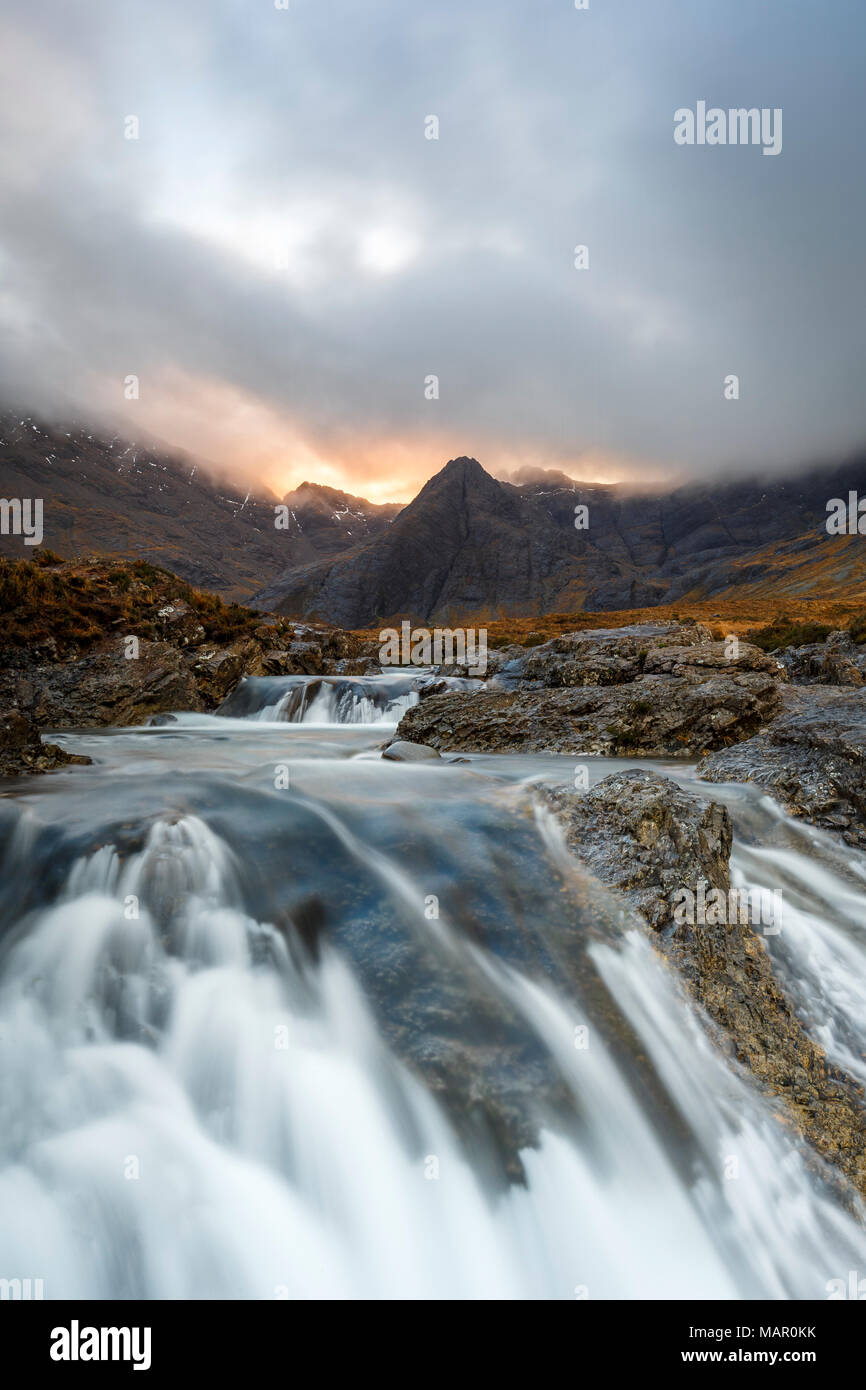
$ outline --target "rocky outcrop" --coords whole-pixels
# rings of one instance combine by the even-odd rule
[[[541,793],[557,813],[571,847],[594,876],[626,897],[630,905],[657,931],[671,927],[675,894],[682,888],[695,885],[702,879],[712,888],[727,891],[730,886],[729,862],[732,842],[731,820],[726,809],[715,803],[704,803],[682,791],[672,779],[650,772],[630,771],[607,776],[591,791],[584,794],[560,789],[547,789]]]
[[[792,683],[860,687],[866,682],[866,650],[857,645],[848,630],[838,630],[830,633],[824,642],[812,643],[802,646],[788,648],[778,653]]]
[[[41,728],[97,727],[140,724],[168,711],[215,710],[246,675],[361,674],[377,668],[378,645],[348,632],[290,624],[195,591],[167,571],[144,564],[92,559],[69,565],[44,552],[36,560],[11,564],[0,559],[3,610],[0,614],[0,706],[17,711]]]
[[[71,764],[91,764],[91,759],[85,756],[69,754],[55,744],[41,742],[38,726],[25,714],[16,709],[0,710],[0,777],[46,772]]]
[[[50,728],[93,727],[142,723],[152,715],[171,710],[194,710],[204,708],[191,670],[182,653],[167,643],[140,641],[136,658],[126,659],[124,644],[119,640],[74,661],[25,668],[15,679],[11,671],[5,672],[4,689],[38,726]]]
[[[713,672],[759,672],[782,678],[781,664],[744,640],[734,648],[713,638],[709,628],[697,622],[636,624],[615,629],[592,629],[563,634],[529,651],[521,648],[493,672],[497,687],[528,689],[628,684],[642,675],[676,675],[699,683]]]
[[[755,733],[779,708],[778,686],[771,677],[752,675],[720,676],[697,684],[682,678],[645,677],[627,685],[532,692],[485,690],[470,694],[460,692],[428,698],[406,712],[398,727],[399,738],[427,744],[441,751],[548,752],[601,755],[692,757]]]
[[[693,756],[752,736],[781,710],[779,664],[744,642],[734,657],[700,625],[651,625],[619,632],[580,632],[559,638],[509,661],[484,688],[430,695],[404,715],[398,730],[399,738],[424,743],[440,750],[574,753],[643,756]]]
[[[685,888],[697,896],[700,880],[727,895],[730,891],[729,858],[732,834],[727,810],[687,795],[670,779],[651,773],[634,771],[606,778],[587,794],[558,791],[542,793],[559,818],[572,851],[598,879],[620,892],[651,928],[654,945],[677,972],[712,1023],[717,1040],[783,1103],[801,1133],[821,1156],[835,1164],[862,1194],[866,1195],[866,1098],[860,1085],[829,1063],[822,1049],[807,1034],[783,988],[774,975],[770,959],[752,922],[743,922],[739,903],[718,922],[684,921],[676,893]]]
[[[342,649],[345,633],[326,633],[319,642],[301,640],[272,649],[253,636],[222,645],[207,643],[183,649],[164,642],[139,641],[136,656],[129,657],[123,639],[107,642],[76,660],[34,663],[18,655],[0,677],[0,695],[6,704],[23,711],[42,728],[97,727],[142,724],[161,713],[172,711],[206,711],[216,709],[247,675],[331,673],[370,665],[366,659],[346,660],[333,654]]]
[[[760,734],[739,745],[719,751],[700,761],[698,775],[709,782],[752,782],[768,790],[790,814],[828,830],[837,831],[850,844],[866,848],[866,703],[860,692],[818,686],[811,689],[790,688],[785,691],[783,714]]]

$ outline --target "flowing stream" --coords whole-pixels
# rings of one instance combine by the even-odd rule
[[[575,866],[550,815],[525,809],[531,782],[572,783],[574,758],[479,755],[431,764],[386,763],[378,750],[419,690],[417,672],[359,679],[295,677],[243,682],[218,715],[183,714],[157,727],[69,733],[58,740],[95,764],[5,786],[0,803],[0,1278],[41,1280],[45,1298],[826,1298],[828,1281],[866,1270],[863,1226],[773,1102],[719,1053],[678,983],[633,920]],[[866,1083],[866,859],[789,820],[754,788],[703,786],[685,765],[655,764],[690,788],[726,801],[735,818],[734,882],[785,891],[785,929],[766,942],[803,1018],[833,1058]],[[588,759],[593,783],[627,762]]]

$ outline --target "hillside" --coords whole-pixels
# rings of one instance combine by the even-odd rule
[[[333,555],[357,542],[375,536],[400,509],[399,505],[377,506],[333,489],[306,483],[283,499],[290,510],[288,529],[275,528],[275,495],[231,488],[190,459],[82,428],[61,427],[7,413],[0,416],[0,496],[44,499],[44,545],[66,559],[95,553],[142,560],[168,568],[189,583],[241,602],[276,574],[322,555]],[[0,534],[0,553],[14,559],[33,559],[32,550],[18,536]]]

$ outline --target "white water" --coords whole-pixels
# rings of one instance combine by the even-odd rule
[[[440,945],[451,972],[482,975],[553,1057],[583,1122],[560,1116],[523,1155],[527,1184],[501,1190],[463,1148],[444,1110],[386,1043],[353,965],[325,931],[316,965],[298,956],[284,932],[249,913],[249,857],[197,813],[169,807],[169,786],[190,789],[215,765],[228,802],[234,786],[261,787],[260,838],[285,834],[267,807],[308,809],[359,869],[362,862],[383,895],[407,913],[429,888],[428,846],[445,847],[450,833],[471,859],[508,848],[513,780],[550,774],[555,760],[496,760],[501,781],[464,767],[415,768],[358,759],[357,728],[341,754],[326,740],[316,760],[301,741],[288,803],[276,801],[261,767],[291,740],[308,740],[301,728],[265,726],[254,716],[75,740],[103,764],[28,785],[22,818],[7,846],[4,874],[32,875],[46,828],[76,829],[73,796],[88,780],[122,811],[122,826],[146,826],[138,849],[122,848],[121,820],[106,813],[99,844],[72,858],[55,891],[7,932],[0,958],[0,1278],[42,1278],[49,1298],[531,1298],[825,1298],[826,1283],[862,1265],[863,1228],[821,1188],[804,1150],[765,1097],[717,1053],[671,974],[632,925],[590,949],[597,970],[640,1042],[689,1142],[676,1145],[593,1029],[586,1050],[574,1046],[574,1028],[585,1020],[572,999],[465,940],[449,917],[412,927]],[[854,1070],[856,1039],[863,1039],[864,957],[862,899],[828,852],[817,858],[800,847],[737,847],[735,872],[750,883],[786,887],[785,931],[771,943],[836,1055]],[[554,826],[540,819],[535,852],[566,873],[573,871]],[[332,882],[340,865],[310,849],[313,875]],[[166,810],[145,817],[134,795],[158,796],[165,779]],[[493,819],[478,827],[470,818],[475,802]],[[161,778],[129,776],[130,763]],[[264,857],[251,868],[271,874]]]
[[[457,677],[435,677],[428,668],[394,668],[384,677],[327,676],[314,678],[297,676],[260,678],[244,678],[219,710],[221,715],[246,717],[262,722],[291,722],[321,726],[355,724],[397,724],[407,710],[418,703],[420,688],[434,680],[439,685],[457,688],[474,685],[479,682]]]

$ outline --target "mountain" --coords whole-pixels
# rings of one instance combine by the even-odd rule
[[[285,495],[282,500],[289,510],[288,535],[292,542],[297,564],[332,555],[353,547],[382,533],[403,508],[403,503],[374,504],[364,499],[327,486],[304,481],[297,488]]]
[[[279,501],[265,490],[239,490],[184,455],[77,427],[58,426],[7,412],[0,415],[0,498],[42,498],[45,546],[69,559],[95,553],[150,561],[196,586],[285,615],[359,628],[405,617],[421,623],[538,616],[542,613],[619,610],[737,595],[765,598],[866,598],[866,537],[827,535],[827,501],[855,490],[866,496],[866,459],[769,483],[718,482],[684,486],[663,494],[636,493],[621,485],[577,483],[561,472],[533,467],[500,482],[468,456],[451,460],[408,505],[378,504],[323,485],[306,481]],[[33,558],[21,536],[0,534],[0,555]],[[575,529],[577,506],[587,508],[588,528]]]
[[[321,619],[356,629],[398,619],[441,623],[558,611],[627,609],[721,596],[734,591],[771,597],[851,597],[866,594],[866,559],[863,536],[827,536],[827,501],[857,488],[866,496],[866,459],[766,485],[741,482],[684,486],[664,495],[635,494],[611,485],[581,485],[560,474],[533,470],[527,482],[497,482],[473,459],[463,457],[450,461],[394,519],[386,531],[337,555],[291,568],[257,594],[256,604],[286,615]],[[575,507],[587,507],[588,529],[575,528]]]
[[[255,602],[278,612],[327,613],[336,624],[356,628],[396,614],[423,618],[481,611],[497,601],[496,594],[517,614],[543,611],[570,586],[574,565],[571,539],[536,500],[509,484],[497,482],[473,459],[463,457],[450,461],[394,519],[386,533],[339,556],[293,569],[260,592]]]
[[[213,477],[202,465],[182,456],[82,428],[56,426],[7,412],[0,415],[0,497],[43,499],[44,545],[67,559],[95,553],[141,559],[167,568],[191,584],[241,601],[282,571],[322,555],[332,555],[378,533],[400,509],[399,505],[377,506],[332,489],[306,483],[283,500],[289,507],[289,529],[275,529],[277,498],[265,491],[240,490]],[[0,554],[32,560],[34,551],[18,536],[0,534]]]

